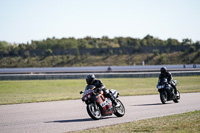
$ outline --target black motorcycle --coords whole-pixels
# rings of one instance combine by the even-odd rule
[[[157,87],[160,94],[160,99],[163,104],[164,104],[168,101],[172,100],[176,103],[178,103],[180,98],[180,93],[177,89],[177,94],[175,94],[175,91],[171,84],[168,83],[166,78],[162,78],[164,79],[160,79],[158,82],[158,83]],[[174,81],[171,81],[174,86],[177,86],[177,80],[172,80]]]

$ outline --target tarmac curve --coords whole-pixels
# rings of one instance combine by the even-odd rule
[[[163,116],[182,113],[196,110],[200,110],[200,93],[185,93],[181,94],[181,98],[179,103],[174,103],[171,101],[166,104],[161,104],[159,97],[159,95],[154,95],[132,96],[124,96],[119,98],[123,103],[126,109],[126,114],[122,117],[119,118],[114,115],[106,117],[96,121],[91,119],[87,113],[86,106],[80,99],[76,100],[58,101],[49,102],[33,103],[22,104],[4,105],[0,105],[0,129],[1,133],[59,133],[92,128],[128,122],[144,119]]]

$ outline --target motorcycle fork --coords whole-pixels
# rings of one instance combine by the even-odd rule
[[[97,104],[95,100],[94,103],[94,110],[96,111],[98,107],[97,108]]]

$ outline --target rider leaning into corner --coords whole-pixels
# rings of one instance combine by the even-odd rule
[[[161,72],[159,76],[159,80],[165,78],[166,78],[168,82],[174,89],[175,94],[177,95],[177,89],[173,81],[172,74],[169,72],[168,71],[166,67],[163,67],[160,69],[160,73]]]
[[[86,81],[88,85],[94,85],[97,90],[98,88],[98,91],[102,91],[101,90],[103,91],[103,95],[106,97],[110,98],[112,102],[116,105],[116,107],[120,106],[119,103],[116,102],[116,100],[111,94],[107,88],[106,90],[106,88],[101,81],[101,80],[96,79],[94,74],[88,74],[86,77]]]

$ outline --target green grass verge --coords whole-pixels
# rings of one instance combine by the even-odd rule
[[[34,102],[50,101],[75,99],[82,98],[78,91],[84,90],[86,83],[84,79],[68,79],[64,80],[22,80],[0,81],[0,105],[5,104],[27,103]],[[158,78],[110,78],[106,79],[101,79],[102,81],[108,89],[114,89],[118,90],[119,94],[124,96],[137,95],[141,95],[158,94],[158,92],[156,88],[156,83],[157,85]],[[192,76],[190,77],[174,77],[174,79],[178,80],[178,89],[181,93],[194,92],[200,92],[200,76]]]
[[[145,132],[166,133],[172,133],[170,132],[177,133],[199,133],[200,131],[200,111],[192,111],[194,112],[189,112],[181,114],[174,115],[161,117],[148,119],[130,122],[128,123],[119,124],[111,126],[102,127],[93,129],[78,131],[72,132],[75,133],[122,133]]]

